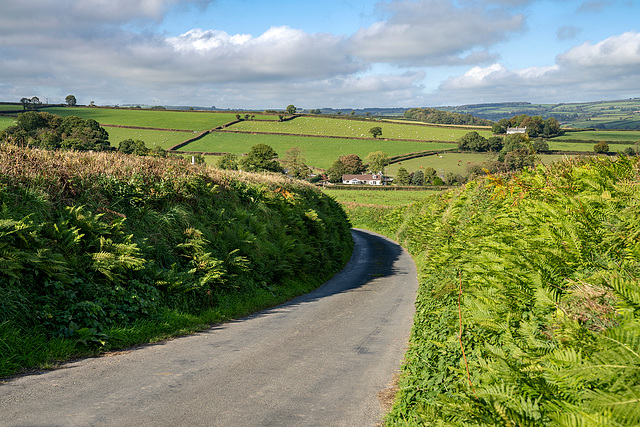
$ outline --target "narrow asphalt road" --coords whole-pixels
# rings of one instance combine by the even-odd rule
[[[60,369],[17,378],[0,386],[0,426],[372,426],[380,422],[384,413],[377,394],[388,387],[401,362],[412,323],[417,285],[416,270],[411,256],[395,243],[372,232],[357,229],[352,231],[356,243],[353,257],[343,270],[317,290],[282,305],[239,320],[215,326],[204,332],[120,353],[111,357],[92,358],[64,364]]]

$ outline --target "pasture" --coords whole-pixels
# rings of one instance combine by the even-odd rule
[[[385,206],[399,206],[406,205],[419,200],[422,200],[432,193],[428,190],[361,190],[339,189],[328,186],[323,188],[323,192],[341,203],[364,205]]]
[[[612,130],[592,131],[587,131],[567,132],[563,135],[552,139],[551,141],[580,140],[597,141],[624,141],[635,142],[640,141],[640,131],[616,131]]]
[[[16,120],[14,117],[0,116],[0,130],[6,129],[8,127],[15,124],[15,120]]]
[[[252,146],[262,143],[269,145],[278,153],[279,158],[283,158],[287,150],[293,147],[300,147],[303,151],[307,164],[313,167],[327,169],[340,156],[350,154],[356,154],[364,160],[369,153],[376,151],[382,151],[392,156],[414,152],[455,148],[455,144],[440,142],[395,141],[373,140],[340,139],[286,135],[251,134],[224,132],[214,132],[183,147],[179,151],[212,152],[227,152],[239,155],[249,152]]]
[[[120,142],[125,139],[142,140],[145,142],[146,146],[152,149],[156,146],[167,149],[194,136],[196,133],[188,132],[164,131],[141,129],[122,128],[105,126],[105,130],[109,133],[109,141],[113,147],[118,147]]]
[[[288,121],[280,122],[243,121],[234,125],[229,129],[251,132],[260,132],[294,134],[339,136],[343,137],[366,138],[372,138],[368,130],[375,126],[381,126],[383,134],[379,139],[411,139],[429,141],[456,141],[461,137],[472,130],[451,127],[416,125],[373,120],[366,121],[320,117],[312,117],[302,116]],[[479,130],[480,135],[487,137],[492,135],[491,130]]]
[[[86,119],[93,119],[102,124],[133,126],[168,129],[176,129],[197,131],[201,132],[236,120],[236,113],[228,112],[221,113],[215,112],[183,111],[172,111],[141,109],[122,109],[79,107],[55,107],[42,110],[47,112],[65,117],[70,116],[76,116]]]
[[[550,150],[569,151],[573,151],[594,152],[594,148],[595,142],[587,143],[568,142],[558,141],[554,139],[548,141]],[[621,152],[627,148],[632,147],[636,148],[635,144],[630,143],[628,144],[610,144],[609,148],[611,152]]]
[[[479,164],[495,160],[497,157],[497,153],[441,153],[441,154],[413,159],[389,165],[386,170],[386,173],[391,176],[397,175],[399,168],[403,167],[410,173],[424,168],[431,167],[436,170],[437,174],[441,177],[450,172],[464,176],[468,174],[467,168],[472,165]],[[561,160],[567,156],[561,155],[539,155],[541,163],[548,164]]]

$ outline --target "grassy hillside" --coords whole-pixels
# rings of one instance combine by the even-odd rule
[[[491,177],[469,183],[463,188],[434,195],[406,207],[391,209],[376,208],[366,216],[361,206],[350,213],[354,224],[387,233],[409,249],[419,265],[420,285],[415,322],[395,406],[387,421],[388,425],[489,425],[574,426],[587,425],[628,426],[640,424],[640,216],[640,159],[623,157],[615,159],[598,157],[543,166],[509,177]]]
[[[400,139],[412,139],[428,141],[446,141],[453,142],[471,130],[469,129],[432,125],[417,125],[413,123],[402,124],[387,121],[342,119],[308,116],[310,117],[298,117],[292,120],[281,122],[243,121],[234,125],[230,129],[254,132],[261,132],[295,134],[318,135],[338,136],[360,138],[370,138],[369,129],[375,126],[379,126],[383,129],[381,138]],[[479,133],[486,137],[491,135],[490,129],[479,129]]]
[[[351,254],[352,243],[347,218],[337,203],[311,186],[276,175],[231,173],[192,166],[183,161],[109,153],[49,151],[22,148],[1,144],[0,149],[0,349],[0,377],[29,367],[49,366],[53,360],[130,345],[197,329],[209,323],[245,314],[313,289],[342,267]]]

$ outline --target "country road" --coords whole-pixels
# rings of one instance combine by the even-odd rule
[[[394,242],[369,231],[354,229],[352,233],[356,243],[353,257],[344,269],[317,290],[282,305],[239,320],[214,326],[201,333],[121,352],[109,357],[90,358],[65,364],[56,370],[19,377],[0,385],[0,426],[371,426],[381,422],[384,412],[377,395],[388,386],[402,361],[412,323],[417,285],[416,268],[410,255]]]

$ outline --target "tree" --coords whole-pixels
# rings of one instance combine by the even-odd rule
[[[239,164],[237,155],[231,153],[227,153],[222,156],[217,163],[217,167],[221,169],[232,170],[237,170]]]
[[[481,136],[478,132],[474,131],[466,134],[458,140],[458,148],[463,151],[473,151],[482,152],[487,151],[488,147],[488,143],[487,139]]]
[[[424,178],[425,184],[430,183],[434,183],[434,180],[437,176],[437,172],[434,168],[430,167],[426,167],[425,169],[424,167]]]
[[[395,178],[395,183],[398,185],[409,185],[411,181],[410,175],[409,175],[408,171],[404,167],[400,167]]]
[[[243,170],[257,172],[261,171],[282,172],[283,168],[277,160],[278,155],[271,146],[262,143],[252,146],[248,154],[239,162]]]
[[[145,143],[141,140],[134,140],[130,138],[122,140],[119,144],[118,151],[119,151],[125,154],[133,154],[141,156],[145,156],[149,154],[150,150],[147,148]]]
[[[331,166],[327,172],[328,177],[330,182],[341,182],[343,175],[348,174],[355,175],[360,174],[366,171],[366,168],[358,155],[354,154],[348,154],[350,155],[340,156]]]
[[[286,113],[290,115],[292,115],[296,114],[296,107],[292,104],[291,104],[286,107]]]
[[[424,174],[422,170],[417,170],[416,173],[415,171],[411,180],[411,185],[421,186],[424,185]]]
[[[382,135],[382,128],[379,126],[373,126],[369,131],[370,134],[375,138]]]
[[[492,126],[492,132],[495,134],[504,134],[506,131],[506,129],[498,123],[494,123]]]
[[[66,102],[68,106],[76,106],[77,102],[77,101],[74,95],[69,95],[65,97],[65,102]]]
[[[601,153],[605,153],[609,151],[609,145],[604,141],[599,141],[594,147],[594,152]]]
[[[296,178],[305,179],[309,176],[310,168],[306,165],[306,161],[303,156],[303,153],[300,147],[293,147],[286,151],[282,163],[287,174]]]
[[[369,164],[369,170],[373,173],[379,173],[384,174],[384,170],[389,161],[388,154],[381,151],[375,151],[377,152],[372,152],[368,154],[366,159]]]

